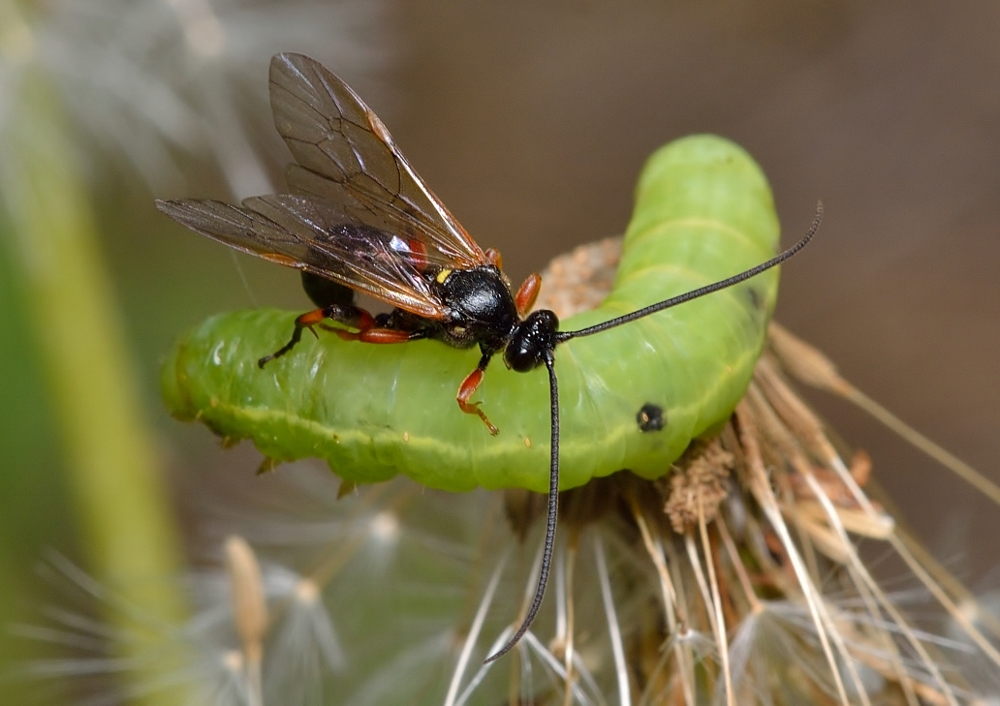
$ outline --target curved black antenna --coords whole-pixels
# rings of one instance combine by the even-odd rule
[[[551,567],[556,531],[559,499],[559,404],[557,378],[555,372],[553,351],[551,349],[544,352],[544,361],[548,372],[550,388],[551,423],[550,476],[546,530],[541,565],[537,584],[532,602],[523,622],[508,642],[499,650],[484,660],[484,665],[495,661],[511,650],[522,638],[529,629],[535,618],[542,603]]]
[[[794,245],[770,260],[729,278],[707,285],[602,323],[574,331],[558,332],[556,336],[559,343],[575,338],[592,335],[644,317],[745,281],[787,260],[805,247],[819,229],[823,216],[822,202],[818,202],[813,222],[804,237]]]

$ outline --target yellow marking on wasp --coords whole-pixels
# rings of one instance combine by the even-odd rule
[[[449,277],[453,270],[449,269],[442,269],[435,277],[436,281],[440,284],[444,284],[448,277]]]

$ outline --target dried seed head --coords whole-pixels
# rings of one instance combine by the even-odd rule
[[[841,394],[850,386],[839,374],[835,365],[821,352],[793,335],[785,328],[772,321],[768,328],[769,345],[788,373],[805,384]]]

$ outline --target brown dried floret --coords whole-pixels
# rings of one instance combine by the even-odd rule
[[[724,449],[716,438],[709,442],[695,442],[675,465],[675,469],[669,477],[669,493],[664,509],[675,532],[682,533],[689,528],[697,525],[700,513],[708,523],[718,515],[718,508],[729,492],[729,476],[734,464],[734,455]]]

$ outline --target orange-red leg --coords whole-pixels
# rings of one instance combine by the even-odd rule
[[[373,344],[391,344],[402,343],[426,337],[423,332],[412,332],[396,329],[376,327],[375,321],[368,312],[364,312],[365,316],[359,319],[354,326],[359,331],[355,332],[335,328],[335,333],[344,340],[355,341]]]
[[[327,318],[331,318],[332,309],[344,309],[344,307],[334,305],[313,310],[299,316],[295,320],[293,333],[290,341],[274,353],[258,359],[258,367],[263,368],[268,362],[284,355],[294,348],[301,339],[303,329],[307,329],[317,336],[314,327]],[[355,307],[348,307],[354,310]]]
[[[375,320],[369,312],[363,309],[357,308],[357,315],[347,320],[337,317],[326,317],[360,330],[367,330],[375,327]],[[324,323],[319,323],[318,326],[323,330],[335,333],[345,332],[343,328],[331,326]]]
[[[460,386],[456,399],[461,410],[466,413],[478,415],[488,428],[491,435],[498,435],[498,429],[489,420],[480,407],[480,403],[470,403],[469,401],[480,385],[483,379],[486,367],[491,357],[484,355],[480,362],[478,367],[467,376]]]
[[[523,319],[531,310],[534,305],[540,290],[542,279],[539,274],[535,273],[527,277],[518,290],[515,296],[515,302],[518,313]]]
[[[500,252],[493,248],[488,248],[484,253],[489,263],[502,270],[502,258]]]
[[[341,333],[343,329],[336,329],[323,323],[326,318],[363,331],[374,330],[374,319],[368,311],[352,305],[332,304],[325,307],[313,310],[301,315],[295,319],[293,333],[288,343],[274,353],[258,360],[258,366],[262,368],[269,362],[288,353],[300,342],[303,330],[307,329],[316,336],[315,326]]]
[[[420,339],[425,337],[424,332],[408,332],[395,329],[379,328],[374,327],[355,332],[346,331],[341,329],[336,330],[337,335],[345,340],[356,341],[373,344],[397,344]]]

